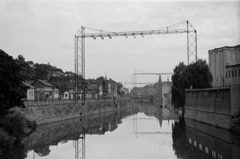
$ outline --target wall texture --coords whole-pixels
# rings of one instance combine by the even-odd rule
[[[71,102],[67,102],[63,103],[59,102],[41,102],[41,104],[29,104],[23,111],[27,118],[32,121],[36,121],[37,125],[63,120],[84,116],[106,112],[111,111],[113,112],[124,107],[129,107],[134,105],[134,102],[129,99],[118,99],[114,100],[102,100],[86,101],[86,102],[82,107],[82,103],[78,102],[77,103]]]

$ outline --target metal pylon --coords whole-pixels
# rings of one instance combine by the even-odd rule
[[[77,136],[77,140],[74,142],[75,154],[75,159],[85,159],[85,134],[79,134],[81,135]]]
[[[190,21],[186,21],[187,25],[187,49],[188,65],[197,61],[197,30],[188,22]]]
[[[82,104],[82,109],[81,107],[82,112],[81,113],[85,114],[85,112],[83,108],[85,101],[85,91],[86,87],[85,78],[85,27],[82,26],[75,36],[74,39],[74,47],[75,61],[74,65],[75,69],[75,81],[74,98],[74,102],[81,102]]]

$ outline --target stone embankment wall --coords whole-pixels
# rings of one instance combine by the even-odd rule
[[[113,131],[118,125],[120,120],[125,117],[130,115],[135,114],[138,112],[138,107],[128,107],[130,108],[123,109],[119,109],[115,112],[105,112],[100,114],[96,114],[89,116],[84,116],[80,118],[74,118],[69,120],[65,120],[54,122],[47,124],[39,125],[36,130],[31,135],[24,139],[23,143],[28,151],[33,149],[35,151],[40,150],[41,147],[48,147],[64,140],[76,140],[80,139],[78,137],[82,134],[94,134],[99,135],[103,134],[107,131]],[[104,127],[105,128],[100,130],[100,127]],[[111,125],[110,127],[108,126]]]
[[[206,89],[196,90],[186,90],[185,93],[185,118],[192,119],[205,123],[223,128],[228,129],[230,129],[231,122],[232,124],[231,118],[233,118],[240,110],[240,102],[239,98],[240,94],[240,85],[231,85],[231,87],[219,88]]]
[[[115,111],[122,108],[134,106],[134,102],[129,99],[114,99],[116,100],[110,99],[112,100],[96,100],[86,101],[84,105],[80,102],[68,101],[54,101],[38,102],[26,103],[26,108],[24,109],[24,113],[29,120],[34,121],[39,125],[47,123],[74,118],[78,118],[77,117],[90,115],[97,114],[110,111]]]

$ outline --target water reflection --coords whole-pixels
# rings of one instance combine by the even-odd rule
[[[177,157],[181,159],[208,159],[212,158],[223,159],[240,159],[240,154],[239,135],[230,132],[224,129],[222,129],[201,123],[193,121],[194,120],[184,119],[180,118],[179,122],[175,122],[172,127],[173,131],[172,137],[173,139],[173,148]]]
[[[184,118],[179,118],[178,112],[170,109],[163,109],[150,105],[142,106],[123,109],[121,111],[104,113],[86,117],[43,125],[38,127],[37,130],[22,142],[17,144],[13,149],[5,152],[0,157],[2,159],[25,159],[46,158],[50,159],[55,158],[83,159],[100,158],[164,158],[177,159],[175,158],[186,159],[214,158],[223,159],[236,159],[240,158],[239,136],[228,132],[228,131],[200,123],[190,120],[184,120]]]

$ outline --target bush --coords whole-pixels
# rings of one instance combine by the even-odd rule
[[[0,128],[2,128],[2,132],[1,133],[3,137],[10,140],[12,135],[13,138],[14,137],[15,140],[20,141],[21,140],[28,135],[31,131],[36,129],[36,123],[31,121],[27,120],[23,113],[22,113],[20,109],[15,109],[15,108],[10,110],[8,115],[7,115],[3,118],[1,118],[0,123]],[[9,138],[7,137],[8,135],[9,137]]]
[[[9,135],[8,132],[7,133],[4,129],[0,127],[0,149],[11,148],[12,148],[13,144],[16,140],[16,138],[14,137]]]

